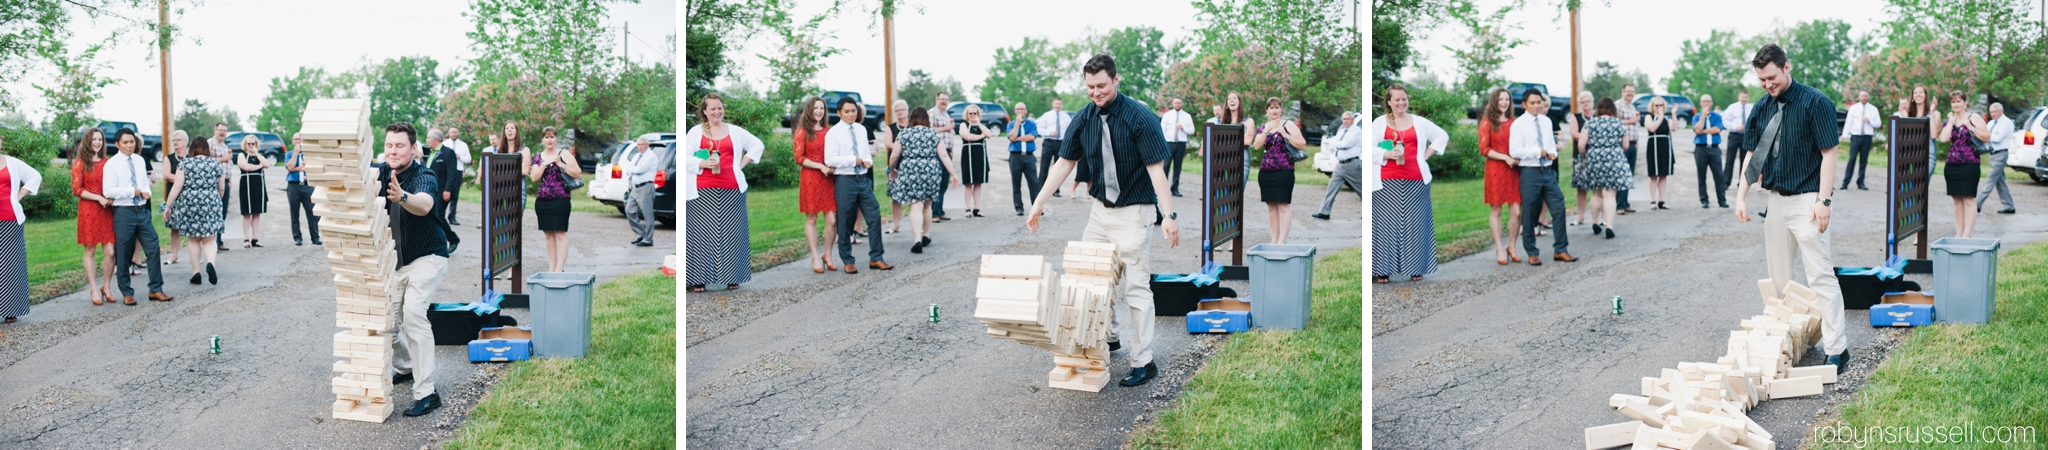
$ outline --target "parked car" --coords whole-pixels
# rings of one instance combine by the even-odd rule
[[[659,144],[663,150],[662,156],[663,160],[661,164],[664,168],[660,176],[655,190],[656,196],[654,203],[654,215],[657,221],[663,226],[672,228],[677,224],[675,210],[676,190],[675,185],[678,181],[676,170],[677,166],[675,146],[675,141],[669,140],[650,144],[651,145]]]
[[[1551,119],[1553,131],[1560,129],[1570,111],[1571,99],[1567,97],[1550,95],[1546,85],[1538,83],[1514,82],[1504,87],[1510,93],[1511,99],[1510,116],[1518,116],[1522,113],[1521,100],[1520,96],[1529,88],[1534,88],[1541,92],[1550,99],[1549,106],[1546,116]],[[1480,109],[1478,103],[1467,107],[1467,118],[1475,120],[1479,118]],[[1377,104],[1375,112],[1366,117],[1375,117],[1385,112],[1377,110]]]
[[[1638,94],[1632,102],[1632,106],[1645,115],[1649,112],[1650,99],[1652,95],[1662,96],[1667,102],[1671,115],[1685,124],[1688,128],[1696,111],[1695,105],[1686,97],[1672,94]]]
[[[628,141],[609,148],[605,152],[605,161],[594,174],[587,188],[589,197],[604,204],[612,206],[623,214],[625,208],[624,198],[631,187],[626,180],[625,158],[631,151],[634,142]],[[666,158],[665,164],[674,165],[672,153],[669,148],[674,145],[675,139],[650,139],[649,151]]]
[[[2036,183],[2048,183],[2048,154],[2044,154],[2044,148],[2048,148],[2048,106],[2035,108],[2015,117],[2016,130],[2011,139],[2011,148],[2008,152],[2007,163],[2008,167],[2026,174]]]
[[[963,120],[966,106],[971,103],[978,106],[982,113],[982,122],[983,126],[997,131],[1006,130],[1009,123],[1008,109],[998,104],[991,102],[956,102],[949,106],[947,110],[949,117],[957,123]]]
[[[239,151],[241,141],[248,135],[256,135],[259,140],[259,152],[266,157],[281,165],[286,150],[282,139],[274,133],[262,132],[230,132],[225,142],[232,150]]]

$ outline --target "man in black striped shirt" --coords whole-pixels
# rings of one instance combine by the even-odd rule
[[[411,124],[400,122],[385,126],[384,162],[376,165],[390,212],[389,217],[390,232],[397,250],[397,270],[384,282],[403,305],[392,363],[395,373],[392,384],[414,381],[413,394],[417,402],[403,413],[407,416],[420,416],[430,413],[441,405],[432,377],[434,369],[434,337],[427,315],[432,293],[437,290],[447,268],[449,250],[445,236],[445,217],[436,213],[436,195],[440,188],[434,172],[420,163],[415,131]]]
[[[1179,230],[1169,194],[1164,165],[1169,156],[1159,117],[1146,106],[1118,92],[1119,81],[1112,56],[1097,53],[1083,66],[1084,82],[1091,104],[1078,111],[1062,135],[1069,137],[1058,150],[1059,156],[1047,179],[1062,180],[1079,165],[1085,169],[1082,179],[1091,185],[1086,194],[1096,199],[1081,241],[1113,244],[1124,275],[1116,282],[1123,299],[1114,306],[1115,337],[1130,342],[1129,362],[1134,370],[1120,382],[1124,386],[1138,386],[1148,382],[1157,375],[1150,348],[1154,335],[1155,313],[1149,277],[1150,224],[1142,219],[1144,210],[1153,209],[1163,216],[1160,227],[1170,246],[1178,246]],[[1028,211],[1027,226],[1035,234],[1039,229],[1039,217],[1054,191],[1041,189]],[[1110,351],[1118,349],[1118,340],[1111,340]]]

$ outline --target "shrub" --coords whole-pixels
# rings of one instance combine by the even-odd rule
[[[1444,154],[1429,158],[1430,169],[1436,179],[1450,180],[1467,179],[1482,177],[1484,173],[1484,160],[1478,151],[1476,128],[1471,125],[1450,122],[1446,129],[1451,138]],[[1439,126],[1444,126],[1444,122],[1439,122]]]
[[[724,97],[725,119],[728,123],[738,126],[765,140],[779,127],[783,109],[780,105],[763,100],[741,96]]]
[[[1407,91],[1410,95],[1410,111],[1427,119],[1448,130],[1460,120],[1466,117],[1466,109],[1472,103],[1466,95],[1444,90],[1419,87],[1409,87]]]
[[[796,185],[800,169],[795,162],[792,136],[785,133],[770,133],[760,135],[765,145],[761,160],[742,168],[750,189],[763,188],[787,187]]]
[[[75,217],[78,199],[72,192],[72,182],[68,165],[51,164],[42,169],[43,181],[37,194],[23,197],[21,204],[30,219],[66,219]]]

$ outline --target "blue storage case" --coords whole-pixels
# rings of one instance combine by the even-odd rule
[[[1197,304],[1197,310],[1188,313],[1186,317],[1186,328],[1188,333],[1234,333],[1246,331],[1250,325],[1249,303],[1232,298],[1205,299]]]
[[[1885,303],[1872,306],[1870,310],[1870,320],[1872,326],[1924,326],[1930,324],[1933,319],[1933,305],[1900,303]]]
[[[487,362],[516,361],[529,359],[532,354],[532,331],[530,326],[518,327],[490,327],[481,329],[478,334],[479,338],[468,342],[469,359],[473,362]]]

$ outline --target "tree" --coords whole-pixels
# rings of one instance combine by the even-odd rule
[[[2025,16],[2033,5],[2030,0],[1887,0],[1887,12],[1892,18],[1881,25],[1891,49],[1916,48],[1935,40],[1948,40],[1950,47],[1981,62],[1971,74],[1976,79],[1969,84],[1995,95],[2040,101],[2048,95],[2048,55],[2048,30],[2041,22],[2015,19]]]
[[[378,126],[399,122],[410,123],[421,129],[424,136],[424,127],[433,126],[440,109],[439,100],[447,87],[441,76],[436,73],[437,61],[425,56],[407,56],[394,59],[388,59],[371,70],[372,77],[368,79],[369,89],[368,102],[370,123]],[[372,133],[378,149],[383,147],[382,133]]]
[[[781,46],[777,51],[759,56],[770,68],[775,87],[769,94],[769,101],[781,105],[789,105],[806,96],[815,94],[819,89],[815,82],[818,73],[824,69],[823,60],[843,50],[823,44],[832,35],[819,31],[819,26],[829,15],[820,14],[809,19],[800,25],[791,24],[787,17],[787,11],[780,11],[780,19],[771,19],[769,27],[781,38]]]
[[[957,80],[950,77],[944,80],[933,80],[928,72],[917,69],[911,69],[905,82],[898,89],[897,98],[904,101],[913,108],[918,107],[927,108],[934,104],[938,93],[945,92],[952,99],[962,100],[966,99],[961,83]]]
[[[1374,0],[1372,7],[1372,86],[1385,86],[1393,84],[1403,77],[1401,73],[1412,56],[1411,41],[1422,39],[1422,34],[1439,22],[1435,16],[1444,9],[1438,0]]]
[[[1049,107],[1050,100],[1045,94],[1055,92],[1055,84],[1058,77],[1048,68],[1055,65],[1052,55],[1052,47],[1046,38],[1026,37],[1018,46],[996,48],[993,62],[978,92],[978,100],[998,103],[1007,108],[1014,102],[1023,101],[1035,111]]]
[[[1103,50],[1115,59],[1118,73],[1122,80],[1119,84],[1121,92],[1133,98],[1143,99],[1156,105],[1161,103],[1155,96],[1158,87],[1164,84],[1165,64],[1173,58],[1163,43],[1164,32],[1148,26],[1113,29],[1105,36]],[[1036,101],[1021,99],[1034,111],[1046,110],[1050,105],[1049,98],[1039,95]],[[1056,73],[1048,76],[1058,77]]]
[[[57,82],[49,86],[32,84],[46,99],[52,112],[49,128],[59,133],[72,133],[95,123],[96,119],[89,116],[89,111],[104,95],[103,88],[121,82],[102,74],[106,67],[96,61],[99,52],[107,48],[102,44],[90,45],[75,55],[67,52],[64,43],[60,42],[42,50],[47,54],[57,56],[49,58],[58,72]]]
[[[1897,99],[1909,97],[1915,84],[1927,86],[1930,104],[1945,111],[1945,93],[1950,90],[1978,92],[1977,78],[1957,75],[1978,73],[1981,68],[1977,60],[1966,55],[1957,43],[1946,39],[1936,39],[1911,48],[1893,48],[1880,53],[1861,57],[1854,63],[1854,76],[1844,84],[1851,90],[1869,90],[1874,101],[1896,108]]]
[[[1618,98],[1622,85],[1631,81],[1622,77],[1617,66],[1607,61],[1597,61],[1595,69],[1591,73],[1589,78],[1582,82],[1583,89],[1591,93],[1597,98]]]
[[[1205,55],[1228,54],[1249,46],[1258,45],[1297,70],[1290,71],[1288,91],[1300,99],[1319,104],[1357,104],[1363,44],[1356,42],[1363,38],[1355,28],[1339,26],[1337,14],[1342,8],[1343,0],[1194,0],[1197,21],[1207,25],[1195,31],[1195,53]],[[1403,7],[1424,8],[1434,1],[1393,1]],[[1320,73],[1341,78],[1318,80],[1308,75]],[[1374,17],[1382,14],[1376,1]]]
[[[1453,0],[1447,13],[1470,32],[1464,46],[1445,46],[1453,54],[1462,75],[1456,86],[1456,91],[1475,99],[1482,97],[1487,90],[1506,85],[1507,81],[1499,72],[1501,66],[1512,58],[1509,51],[1529,41],[1509,36],[1520,27],[1506,23],[1507,16],[1518,7],[1518,2],[1504,6],[1489,14],[1482,14],[1470,0]]]
[[[1726,104],[1735,98],[1734,94],[1741,86],[1744,76],[1752,73],[1738,41],[1740,37],[1732,30],[1711,30],[1707,38],[1700,40],[1684,40],[1681,45],[1681,55],[1674,63],[1674,70],[1665,83],[1665,92],[1689,97],[1698,100],[1702,94],[1713,96],[1721,104]],[[1611,70],[1611,66],[1602,67]]]
[[[530,149],[538,144],[542,125],[563,123],[568,114],[566,97],[552,85],[530,75],[499,83],[478,83],[465,88],[452,91],[441,98],[440,124],[458,127],[465,130],[501,130],[508,121],[518,121],[521,141]]]
[[[70,68],[62,67],[63,60],[73,57],[64,47],[72,35],[74,11],[95,22],[104,21],[116,24],[113,30],[97,47],[123,40],[124,36],[139,35],[141,43],[153,50],[160,44],[168,45],[181,31],[176,25],[158,27],[158,2],[150,0],[79,0],[45,1],[12,1],[0,3],[0,107],[13,107],[13,94],[5,88],[36,73],[47,63],[53,65],[59,79],[71,76]],[[171,0],[168,14],[174,18],[182,15],[185,5],[194,0]]]
[[[287,139],[297,134],[302,127],[303,112],[309,100],[316,98],[341,98],[342,86],[322,68],[300,67],[296,76],[288,77],[274,77],[270,79],[269,92],[263,100],[263,106],[254,118],[254,125],[256,129],[274,132]]]
[[[588,92],[601,88],[623,70],[624,60],[613,48],[616,32],[604,26],[607,5],[621,0],[470,0],[470,9],[462,14],[473,23],[473,30],[465,33],[471,41],[470,48],[477,56],[463,73],[474,74],[474,83],[510,86],[512,80],[527,77],[549,86],[565,106],[565,115],[550,125],[586,131],[615,130],[618,122],[612,115],[619,113],[592,103]]]
[[[188,136],[194,139],[201,139],[213,136],[214,123],[224,123],[230,132],[244,131],[239,115],[224,105],[217,109],[208,108],[206,103],[196,99],[187,99],[183,101],[183,106],[174,117],[173,124],[174,129],[186,132]],[[237,145],[230,142],[231,147]]]
[[[1753,75],[1753,68],[1747,64],[1757,49],[1768,43],[1777,43],[1786,51],[1793,80],[1817,88],[1838,104],[1845,99],[1842,94],[1843,86],[1853,74],[1853,63],[1860,56],[1871,51],[1867,42],[1851,37],[1849,24],[1836,18],[1803,22],[1766,32],[1750,40],[1738,50],[1737,59],[1744,62],[1742,67]]]
[[[1168,83],[1162,88],[1162,95],[1184,98],[1187,110],[1198,111],[1226,102],[1228,93],[1239,92],[1248,114],[1260,108],[1265,97],[1289,98],[1289,84],[1283,82],[1291,78],[1290,67],[1286,61],[1258,46],[1244,48],[1227,55],[1205,55],[1173,65],[1167,72]],[[1077,108],[1080,103],[1069,102],[1070,108]]]

